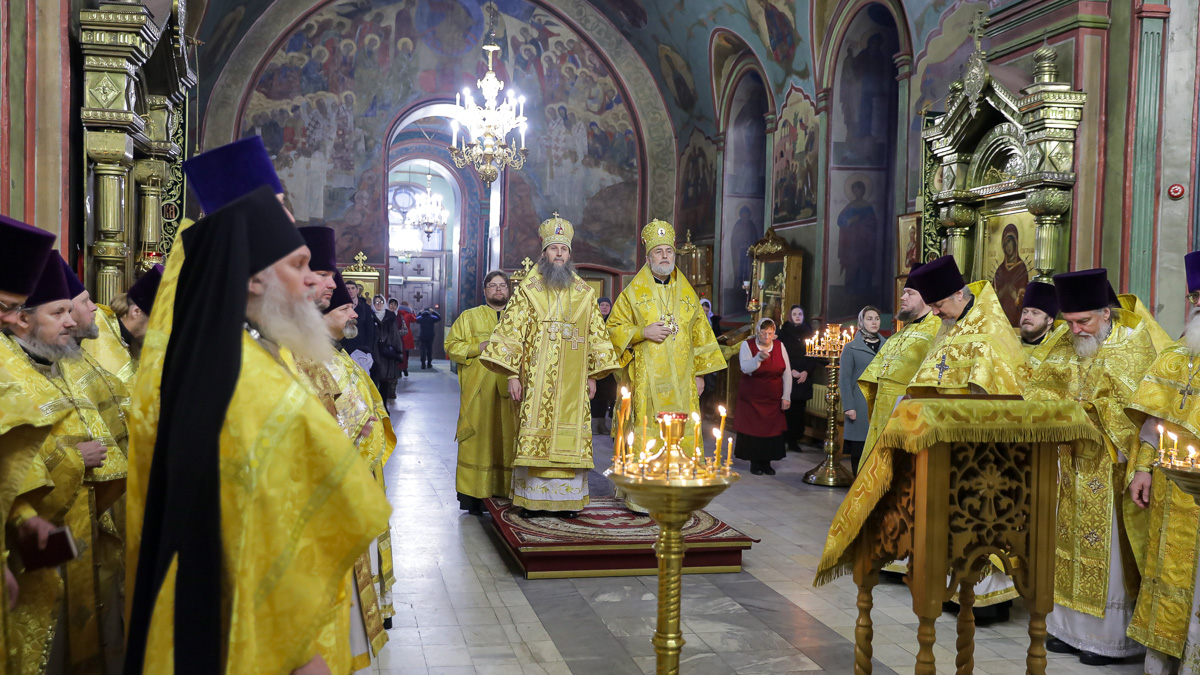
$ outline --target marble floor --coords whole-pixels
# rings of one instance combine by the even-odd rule
[[[411,377],[401,380],[392,415],[399,442],[386,470],[392,515],[396,614],[389,641],[373,668],[386,674],[574,675],[637,675],[654,672],[652,636],[657,586],[654,576],[528,581],[501,550],[486,516],[474,517],[458,510],[454,486],[458,385],[447,361],[437,361],[433,371],[410,370]],[[811,586],[829,524],[846,490],[813,487],[802,482],[802,475],[820,459],[817,453],[794,453],[776,464],[777,476],[752,476],[743,462],[734,461],[743,478],[713,503],[709,511],[760,541],[744,557],[743,573],[685,576],[683,614],[686,641],[681,669],[683,675],[782,673],[852,673],[856,593],[848,576],[820,589]],[[916,622],[905,585],[880,585],[875,592],[874,674],[911,673],[917,649]],[[977,629],[975,672],[984,675],[1024,674],[1027,616],[1018,599],[1011,621]],[[1051,655],[1049,674],[1141,675],[1141,659],[1104,668],[1082,666],[1075,657]],[[936,653],[939,673],[954,673],[954,617],[948,613],[939,620]],[[596,466],[602,471],[611,456],[611,443],[597,439]],[[593,473],[592,492],[607,489],[607,481]]]

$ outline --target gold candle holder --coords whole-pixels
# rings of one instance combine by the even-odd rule
[[[840,394],[838,382],[840,366],[840,356],[843,349],[853,338],[854,330],[842,331],[833,325],[827,325],[825,331],[806,341],[807,355],[828,358],[829,362],[829,374],[825,397],[827,418],[826,438],[824,444],[825,457],[819,464],[804,475],[803,479],[806,483],[830,487],[838,487],[849,486],[853,481],[853,474],[843,466],[839,460],[840,448],[836,439],[836,420]]]
[[[1191,496],[1196,503],[1200,506],[1200,469],[1196,465],[1197,452],[1195,446],[1187,445],[1187,460],[1178,458],[1178,435],[1169,431],[1164,432],[1163,426],[1159,425],[1157,429],[1159,433],[1159,458],[1155,465],[1160,471],[1182,491]],[[1170,447],[1168,447],[1166,439],[1170,439]]]
[[[661,439],[647,441],[647,448],[638,458],[613,467],[607,474],[614,484],[647,510],[660,529],[655,548],[658,561],[658,606],[656,631],[652,639],[657,659],[657,673],[678,675],[681,649],[685,642],[682,635],[680,615],[683,559],[686,548],[681,530],[694,511],[701,509],[739,478],[728,462],[722,467],[720,460],[721,431],[713,429],[717,442],[715,456],[711,462],[705,458],[702,446],[693,453],[685,453],[681,445],[689,415],[684,413],[660,413],[657,417]]]

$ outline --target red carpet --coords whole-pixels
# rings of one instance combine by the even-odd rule
[[[505,546],[525,572],[526,578],[553,578],[652,575],[657,573],[657,561],[652,548],[659,529],[650,517],[634,513],[625,508],[620,500],[610,497],[595,498],[575,519],[544,518],[526,519],[505,499],[484,500],[493,522]],[[692,515],[683,532],[688,548],[684,560],[684,573],[720,573],[741,571],[741,554],[756,541],[703,510]]]

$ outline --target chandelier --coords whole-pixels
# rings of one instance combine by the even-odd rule
[[[414,206],[405,215],[405,225],[411,229],[424,231],[427,241],[435,231],[444,231],[449,217],[449,210],[444,208],[442,196],[432,193],[431,182],[431,176],[427,173],[427,184],[425,193],[416,193]]]
[[[500,49],[495,40],[496,9],[492,6],[486,43],[482,47],[487,59],[487,72],[477,83],[483,98],[483,105],[478,105],[468,88],[456,96],[457,111],[452,122],[453,135],[450,153],[458,168],[473,167],[485,184],[489,185],[497,179],[500,171],[509,166],[516,170],[521,170],[528,154],[525,146],[526,118],[523,113],[525,97],[519,96],[510,88],[501,102],[499,95],[504,86],[494,72],[493,59]],[[515,138],[510,142],[509,137],[515,130],[520,132],[520,148],[515,147]],[[460,126],[464,132],[461,144],[459,140]]]

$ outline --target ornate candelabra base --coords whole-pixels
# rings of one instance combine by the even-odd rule
[[[804,475],[803,480],[809,484],[830,487],[844,487],[853,484],[853,474],[838,460],[833,452],[827,451],[826,456],[819,464]]]
[[[700,479],[647,479],[610,472],[609,478],[647,510],[660,527],[660,533],[655,546],[658,563],[658,606],[656,631],[652,639],[657,659],[656,671],[658,675],[678,675],[680,654],[685,641],[682,634],[680,609],[681,605],[682,565],[686,548],[681,530],[693,512],[702,508],[739,478],[737,474]]]

